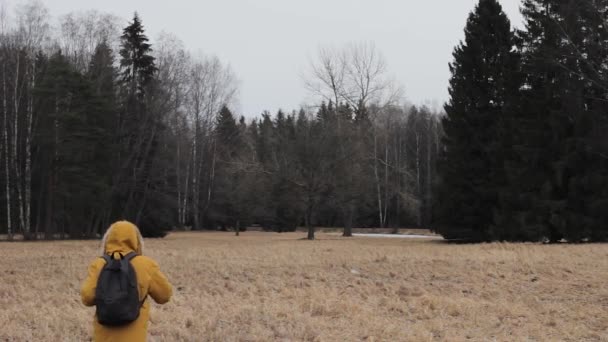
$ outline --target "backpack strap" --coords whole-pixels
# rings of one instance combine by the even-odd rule
[[[111,262],[112,258],[113,257],[107,254],[104,254],[104,255],[100,257],[105,260],[106,264],[109,264]]]
[[[136,252],[131,252],[129,253],[122,258],[126,259],[129,262],[138,255]]]
[[[146,294],[146,295],[142,301],[140,303],[140,309],[142,308],[145,302],[148,297],[148,294]]]
[[[137,256],[138,256],[136,252],[131,252],[126,255],[124,255],[121,253],[117,252],[113,252],[111,255],[105,254],[99,258],[105,259],[106,263],[107,263],[111,262],[114,258],[114,254],[118,253],[120,257],[120,259],[124,259],[128,261],[129,262],[134,258]]]
[[[125,273],[128,273],[129,267],[133,267],[132,265],[130,266],[131,262],[131,260],[135,258],[138,254],[135,252],[131,252],[126,255],[121,255],[121,261],[120,259],[121,265],[121,271]],[[135,278],[135,283],[130,285],[137,287],[138,285],[136,280]],[[126,288],[129,284],[124,283],[123,288]],[[123,278],[126,282],[127,277]]]
[[[129,253],[123,257],[124,258],[122,259],[128,263],[132,262],[130,261],[139,255],[135,252],[131,252]],[[146,295],[140,303],[140,309],[142,308],[144,304],[148,297],[148,294],[146,294]],[[136,285],[137,287],[137,284]]]

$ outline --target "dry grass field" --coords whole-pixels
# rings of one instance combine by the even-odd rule
[[[436,241],[370,238],[345,239],[335,235],[319,235],[318,241],[304,241],[302,233],[278,234],[251,232],[235,238],[231,233],[175,233],[162,240],[146,240],[147,254],[158,260],[174,286],[174,299],[164,306],[153,305],[149,341],[536,341],[608,341],[608,245],[555,245],[515,244],[451,245]],[[93,309],[84,307],[79,300],[79,288],[89,262],[98,252],[98,241],[70,241],[66,242],[0,243],[0,341],[86,341],[90,338]]]

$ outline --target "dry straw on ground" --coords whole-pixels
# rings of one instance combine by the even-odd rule
[[[551,245],[515,244],[449,245],[435,241],[412,241],[397,239],[346,239],[331,235],[321,235],[318,241],[301,241],[302,234],[244,233],[240,238],[226,233],[175,233],[162,240],[149,240],[146,247],[149,255],[158,260],[174,285],[175,295],[172,302],[164,307],[153,305],[149,336],[151,341],[535,341],[608,341],[608,245]],[[93,309],[82,306],[79,299],[79,287],[91,259],[98,251],[97,241],[0,243],[0,341],[86,341],[90,338]]]

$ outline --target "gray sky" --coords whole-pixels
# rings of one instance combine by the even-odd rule
[[[453,48],[463,37],[463,29],[468,15],[478,0],[236,0],[162,0],[44,0],[54,17],[73,11],[93,9],[109,12],[128,19],[134,11],[138,11],[149,35],[152,39],[162,30],[177,34],[191,51],[218,55],[224,63],[230,64],[240,80],[240,111],[247,116],[256,116],[264,110],[295,109],[308,98],[301,76],[319,46],[330,45],[340,46],[352,42],[373,42],[384,55],[394,76],[404,87],[407,100],[416,103],[441,104],[446,100],[449,75],[448,66]],[[519,0],[500,0],[513,24],[520,25]]]

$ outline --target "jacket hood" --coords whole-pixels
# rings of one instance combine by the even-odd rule
[[[125,254],[135,251],[139,255],[143,255],[143,239],[139,230],[135,225],[127,221],[118,221],[110,226],[103,237],[102,244],[102,254],[110,254],[114,252],[119,252]]]

